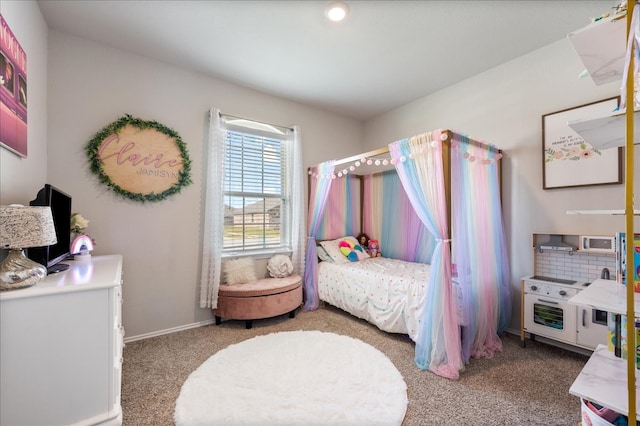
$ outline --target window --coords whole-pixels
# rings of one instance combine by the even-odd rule
[[[291,169],[288,163],[287,147],[288,141],[283,133],[274,128],[278,133],[262,131],[251,127],[229,125],[226,134],[226,149],[224,169],[224,228],[223,251],[227,253],[254,251],[268,251],[291,250],[290,213],[290,184],[287,171]]]

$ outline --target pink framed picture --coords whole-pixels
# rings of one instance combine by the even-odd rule
[[[0,145],[21,157],[27,158],[27,63],[26,54],[7,24],[2,15],[0,15]]]

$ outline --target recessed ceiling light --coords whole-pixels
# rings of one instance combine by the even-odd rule
[[[347,4],[343,2],[332,2],[327,6],[326,11],[326,15],[331,21],[338,22],[343,20],[349,12],[349,8]]]

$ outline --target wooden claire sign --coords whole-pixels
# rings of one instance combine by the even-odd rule
[[[101,180],[121,195],[139,201],[159,201],[167,196],[180,191],[181,187],[188,185],[191,181],[189,176],[190,170],[190,161],[184,144],[177,133],[154,121],[144,121],[126,115],[117,121],[106,127],[93,138],[86,148],[91,162],[91,169],[99,176]]]

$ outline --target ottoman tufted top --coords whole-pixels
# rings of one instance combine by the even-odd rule
[[[220,285],[219,290],[219,296],[232,297],[254,297],[281,293],[286,292],[301,286],[302,280],[300,276],[296,275],[292,275],[282,278],[265,278],[243,284],[229,285]]]

